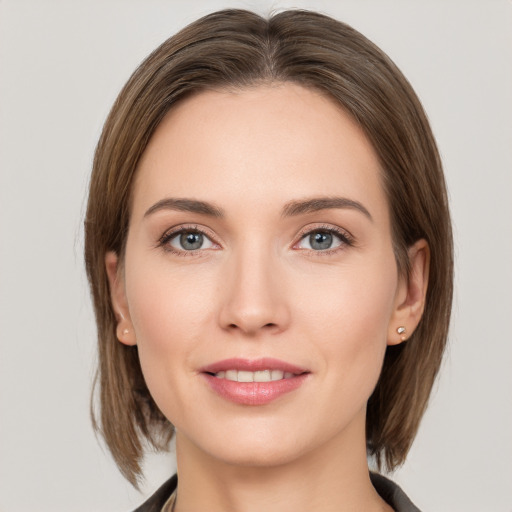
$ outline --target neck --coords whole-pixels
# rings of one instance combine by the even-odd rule
[[[186,512],[200,510],[215,512],[295,512],[318,510],[325,512],[354,511],[388,511],[392,510],[379,496],[370,482],[366,456],[365,435],[356,440],[351,436],[334,439],[322,446],[293,460],[270,466],[255,466],[231,464],[208,455],[181,434],[177,432],[176,447],[178,470],[178,496],[175,512]]]

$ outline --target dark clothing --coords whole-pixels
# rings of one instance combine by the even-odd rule
[[[370,473],[371,482],[376,490],[383,500],[387,502],[396,512],[421,512],[410,500],[408,497],[400,487],[392,481],[381,475],[376,473]]]
[[[160,512],[165,503],[174,491],[177,485],[177,475],[175,475],[167,481],[145,502],[133,512]]]
[[[397,512],[421,512],[409,499],[399,486],[387,478],[375,473],[370,473],[371,482],[380,496]],[[177,475],[175,475],[166,482],[143,504],[133,512],[161,512],[162,508],[177,486]]]

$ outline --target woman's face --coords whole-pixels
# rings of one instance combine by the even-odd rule
[[[400,342],[397,332],[407,294],[406,284],[399,277],[393,252],[388,205],[380,179],[381,171],[373,149],[355,122],[326,96],[290,83],[232,92],[203,92],[176,106],[159,126],[141,160],[133,192],[133,202],[124,264],[116,282],[116,255],[109,254],[106,261],[113,287],[113,304],[119,315],[118,337],[126,344],[137,344],[143,373],[155,402],[176,428],[179,442],[206,456],[237,464],[276,465],[328,447],[343,446],[364,451],[365,407],[379,376],[387,343]]]

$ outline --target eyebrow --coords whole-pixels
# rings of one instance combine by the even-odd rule
[[[159,201],[153,205],[145,212],[144,217],[146,217],[158,211],[165,210],[171,210],[195,213],[215,217],[223,217],[224,213],[222,209],[208,202],[198,200],[182,198],[166,198]]]
[[[305,200],[291,201],[284,206],[282,216],[287,217],[295,216],[319,211],[327,209],[354,209],[364,214],[369,220],[374,221],[368,210],[359,202],[348,198],[340,197],[334,196],[336,197],[316,197]]]
[[[288,202],[283,208],[282,213],[282,217],[291,217],[328,209],[353,209],[359,211],[365,215],[369,220],[373,220],[371,215],[367,209],[359,202],[348,198],[340,197],[316,197],[305,200],[296,200]],[[164,198],[153,205],[145,212],[144,217],[146,217],[162,210],[170,210],[195,213],[223,219],[225,215],[223,209],[209,202],[186,198]]]

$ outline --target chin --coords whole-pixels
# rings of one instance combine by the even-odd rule
[[[266,468],[282,466],[292,462],[299,458],[303,454],[298,451],[296,446],[283,446],[283,442],[278,445],[274,444],[258,445],[254,443],[246,443],[245,445],[235,448],[232,446],[220,451],[218,446],[210,455],[226,464],[239,467]]]
[[[307,445],[314,445],[315,438],[303,432],[290,432],[289,425],[286,433],[277,425],[258,425],[256,421],[249,425],[239,421],[237,425],[225,425],[218,429],[212,426],[206,431],[188,432],[187,436],[183,435],[184,431],[177,428],[177,446],[178,454],[183,448],[183,453],[192,449],[200,457],[205,457],[230,465],[242,467],[269,467],[278,466],[289,463],[301,457],[307,450]],[[306,441],[311,437],[310,442]]]

